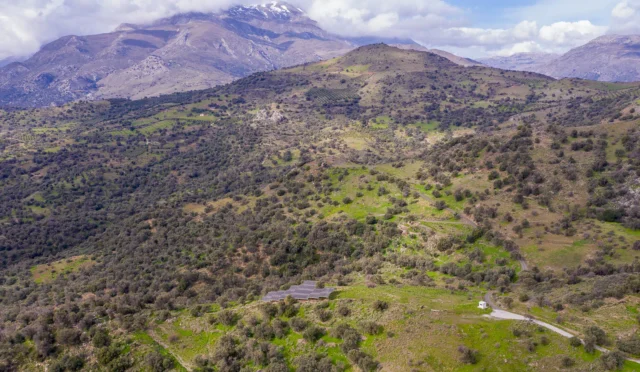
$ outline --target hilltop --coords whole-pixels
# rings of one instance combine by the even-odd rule
[[[39,107],[63,104],[70,101],[112,98],[127,98],[136,99],[187,91],[205,89],[225,84],[259,71],[266,71],[328,59],[341,55],[365,43],[385,41],[404,44],[412,48],[421,48],[414,41],[371,37],[349,38],[331,34],[323,30],[299,8],[283,2],[272,2],[266,5],[236,6],[218,13],[195,13],[179,14],[144,25],[124,24],[112,32],[95,35],[72,35],[63,37],[43,46],[39,52],[27,59],[0,61],[0,107]],[[447,54],[447,58],[467,64],[467,60]]]
[[[439,55],[376,44],[358,48],[339,58],[251,75],[224,86],[133,101],[122,99],[70,103],[61,107],[1,111],[0,124],[0,368],[8,370],[145,370],[327,370],[399,371],[470,370],[605,370],[619,365],[630,372],[639,368],[621,356],[638,356],[639,228],[640,83],[615,84],[573,79],[558,80],[531,72],[506,71],[480,66],[462,67]],[[265,304],[259,300],[268,292],[288,287],[310,279],[337,290],[327,301]],[[491,319],[477,304],[489,292],[495,293],[496,303],[517,313],[545,320],[586,340],[584,346],[527,322]],[[597,344],[618,351],[608,355],[594,349]]]

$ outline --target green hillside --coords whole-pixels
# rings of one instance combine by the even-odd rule
[[[622,357],[640,357],[640,112],[640,85],[553,79],[533,73],[458,66],[436,55],[372,44],[340,58],[251,76],[220,88],[131,101],[76,102],[62,107],[0,111],[0,371],[293,371],[569,371],[640,370],[640,366]],[[266,303],[259,300],[268,292],[283,289],[308,279],[338,290],[327,300]],[[493,319],[477,304],[490,291],[501,308],[550,323],[586,340],[582,346],[531,322]],[[616,353],[593,350],[596,344]]]

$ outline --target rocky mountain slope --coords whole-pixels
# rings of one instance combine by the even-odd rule
[[[324,31],[300,9],[286,3],[273,2],[266,5],[233,7],[219,14],[181,14],[146,25],[123,24],[111,33],[85,36],[67,36],[46,45],[37,53],[26,61],[10,63],[0,70],[0,106],[22,106],[29,107],[59,104],[79,99],[126,98],[138,99],[162,94],[209,88],[232,81],[258,71],[264,71],[326,59],[341,55],[361,45],[376,42],[401,43],[416,48],[421,47],[411,40],[388,39],[371,37],[343,38]],[[459,57],[451,55],[452,60]]]
[[[489,66],[502,69],[535,72],[558,78],[578,78],[609,82],[631,82],[640,80],[640,35],[607,35],[595,39],[584,45],[573,49],[562,55],[542,53],[521,53],[506,57],[495,57],[479,60]]]
[[[478,61],[488,66],[507,70],[524,71],[530,71],[535,72],[540,71],[542,67],[561,56],[560,55],[549,53],[519,53],[509,56],[500,56],[478,59]]]
[[[565,54],[541,67],[536,71],[555,77],[574,77],[593,80],[613,82],[614,81],[627,82],[640,80],[640,35],[607,35],[598,38],[582,46],[573,49]]]
[[[573,79],[556,80],[539,74],[480,67],[464,68],[434,54],[376,45],[363,46],[339,58],[253,75],[219,87],[133,101],[120,99],[70,103],[61,107],[0,111],[0,371],[367,371],[601,371],[619,369],[637,371],[623,356],[640,357],[638,311],[640,287],[638,183],[640,168],[640,84],[603,83]],[[585,339],[584,346],[526,322],[493,319],[477,304],[488,291],[496,294],[491,304],[556,325]],[[269,292],[287,289],[307,279],[338,290],[326,301],[266,303],[260,300]],[[618,349],[614,353],[600,354],[595,345]]]
[[[38,106],[63,103],[75,99],[109,97],[138,98],[166,93],[207,88],[226,83],[254,72],[266,70],[334,57],[354,48],[353,44],[324,32],[298,8],[284,3],[272,3],[267,5],[233,8],[219,14],[183,14],[160,20],[150,25],[123,24],[113,32],[99,35],[64,37],[47,45],[25,62],[10,64],[0,71],[0,104],[7,105]]]

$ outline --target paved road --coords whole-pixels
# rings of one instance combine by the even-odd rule
[[[521,266],[522,271],[525,271],[529,269],[528,265],[524,259],[520,259],[519,262]]]
[[[573,334],[548,323],[535,319],[528,318],[519,314],[513,313],[499,308],[493,299],[492,293],[488,292],[484,297],[485,302],[492,308],[492,312],[489,316],[496,319],[515,320],[520,320],[529,321],[548,329],[565,337],[569,338],[577,336]],[[611,351],[607,349],[596,345],[596,349],[601,352],[606,353]],[[640,364],[640,359],[626,358],[629,361]],[[581,338],[581,341],[584,345],[584,342]]]

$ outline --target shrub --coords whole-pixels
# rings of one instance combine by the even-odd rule
[[[224,310],[218,313],[218,320],[223,324],[227,326],[234,326],[237,322],[239,317],[236,313],[230,310]]]
[[[278,307],[275,305],[271,303],[266,303],[261,306],[261,310],[264,315],[269,319],[273,318],[274,317],[278,314]]]
[[[528,352],[534,352],[536,351],[537,343],[531,340],[528,340],[526,344]]]
[[[640,354],[640,336],[634,335],[629,338],[622,340],[618,341],[618,348],[622,351],[627,353],[636,355]]]
[[[540,340],[540,344],[546,346],[550,344],[550,340],[545,336],[542,336]]]
[[[153,372],[161,372],[168,371],[174,368],[174,363],[172,359],[164,356],[157,351],[153,351],[146,356],[146,362],[147,364]]]
[[[75,329],[65,328],[67,329],[62,329],[58,331],[57,336],[57,340],[60,344],[69,346],[78,345],[81,343],[81,332]]]
[[[379,364],[372,357],[358,349],[355,349],[348,352],[348,356],[351,361],[357,365],[363,371],[367,372],[371,371],[375,371],[379,368]]]
[[[389,305],[388,304],[387,302],[379,300],[376,300],[373,304],[373,309],[377,311],[383,311],[387,310]]]
[[[99,328],[94,331],[94,332],[92,340],[93,346],[99,348],[108,346],[111,344],[111,340],[109,335],[107,331],[103,329]]]
[[[56,362],[51,366],[50,371],[55,372],[74,371],[78,371],[82,370],[85,364],[85,359],[81,356],[76,356],[64,355],[60,360]]]
[[[319,318],[322,322],[325,322],[331,319],[332,315],[332,314],[330,311],[323,309],[317,311],[317,314]]]
[[[300,318],[294,317],[296,318],[291,319],[290,323],[292,328],[297,332],[300,332],[306,329],[308,325],[308,322]]]
[[[605,369],[611,371],[616,370],[620,370],[624,366],[625,358],[619,351],[613,351],[608,353],[603,353],[600,359],[602,364]]]
[[[465,346],[460,346],[458,347],[458,351],[460,354],[460,361],[466,364],[476,364],[478,361],[478,351],[469,348]]]
[[[359,348],[361,340],[361,335],[354,329],[350,326],[346,324],[339,324],[332,332],[334,336],[343,340],[343,343],[341,344],[341,348],[344,353],[347,353],[351,350]]]
[[[561,363],[562,367],[567,368],[569,368],[575,365],[575,361],[570,357],[568,356],[564,356],[561,361]]]
[[[295,316],[299,312],[299,307],[296,300],[289,295],[285,300],[278,303],[278,311],[280,315],[291,318]]]
[[[296,367],[296,371],[303,372],[307,372],[326,371],[331,372],[335,371],[330,359],[325,356],[316,354],[307,354],[296,358],[295,361]]]
[[[118,345],[111,345],[110,347],[99,349],[97,354],[97,358],[98,362],[102,365],[108,365],[113,361],[119,358],[122,351]]]
[[[200,317],[205,311],[205,310],[202,305],[197,305],[190,310],[190,315],[193,317]]]
[[[582,343],[579,338],[574,336],[569,339],[569,344],[573,347],[578,347],[582,345]]]
[[[338,307],[337,311],[340,316],[346,317],[350,315],[351,314],[351,310],[346,306],[343,305],[343,306]]]
[[[591,353],[590,354],[595,352],[595,340],[591,337],[586,337],[584,341],[584,348],[587,353]]]
[[[600,328],[596,326],[591,326],[585,329],[585,338],[588,338],[593,339],[596,345],[602,345],[606,344],[606,340],[607,341],[605,332]]]
[[[324,329],[316,326],[312,326],[307,328],[303,334],[303,338],[307,341],[310,342],[314,342],[318,340],[326,334],[324,333],[326,333]]]
[[[370,321],[365,321],[360,323],[360,326],[364,332],[371,335],[375,335],[379,334],[383,331],[383,327],[380,325],[374,322]]]

